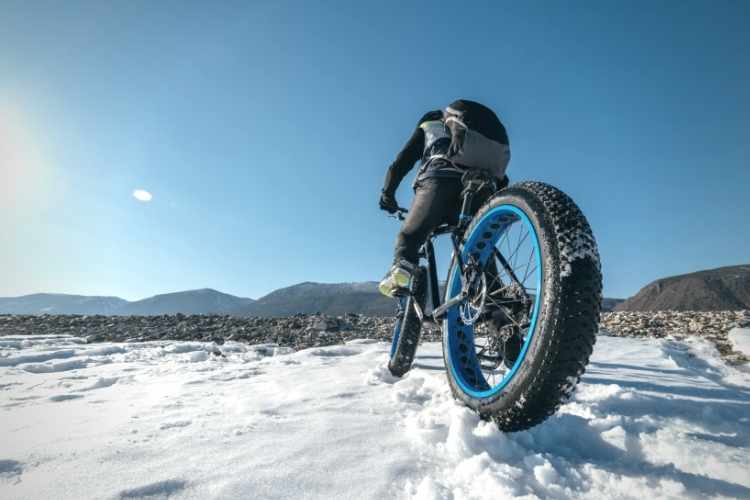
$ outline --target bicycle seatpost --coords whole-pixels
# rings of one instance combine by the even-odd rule
[[[463,199],[461,211],[459,218],[459,224],[462,225],[468,222],[471,217],[471,208],[474,195],[483,187],[485,182],[479,173],[472,172],[465,174],[462,178],[462,182],[464,186],[462,193]]]
[[[471,205],[473,200],[474,194],[474,189],[472,185],[474,183],[469,183],[463,192],[463,199],[461,211],[459,218],[459,224],[462,225],[469,221],[471,217],[470,215]]]
[[[461,211],[459,218],[459,224],[464,225],[468,223],[471,218],[471,207],[473,199],[476,193],[483,189],[485,186],[489,186],[494,192],[496,183],[484,172],[480,171],[467,171],[461,178],[464,188],[462,192],[463,200]]]

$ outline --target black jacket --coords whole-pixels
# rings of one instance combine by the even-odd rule
[[[447,155],[451,143],[455,136],[455,130],[451,127],[449,133],[446,137],[433,138],[429,148],[425,148],[426,135],[423,126],[430,122],[440,121],[445,122],[446,116],[462,116],[466,126],[479,132],[487,138],[505,145],[509,144],[506,129],[493,111],[479,103],[466,100],[456,100],[444,110],[436,110],[426,113],[419,121],[413,133],[394,161],[389,167],[385,179],[383,191],[392,197],[399,184],[418,160],[422,159],[422,165],[417,180],[432,177],[453,177],[460,178],[465,170],[462,166],[450,161]]]

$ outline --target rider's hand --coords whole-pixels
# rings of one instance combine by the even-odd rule
[[[384,191],[381,195],[379,202],[379,207],[383,210],[388,212],[392,214],[398,211],[398,205],[393,195]]]

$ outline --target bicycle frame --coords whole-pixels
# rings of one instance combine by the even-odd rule
[[[495,181],[480,172],[472,172],[471,175],[465,175],[462,179],[464,186],[462,193],[462,205],[457,224],[453,225],[444,224],[439,226],[428,236],[426,241],[420,248],[418,257],[427,259],[427,269],[430,291],[430,299],[432,307],[432,314],[426,314],[417,300],[413,301],[418,317],[423,323],[427,321],[436,324],[447,311],[451,307],[465,300],[468,295],[468,291],[464,285],[461,293],[444,303],[441,298],[437,273],[435,250],[433,242],[434,238],[444,234],[450,234],[453,248],[453,258],[457,261],[460,271],[462,283],[467,282],[464,278],[465,268],[460,249],[462,241],[462,236],[471,220],[471,206],[475,194],[485,187],[491,187],[493,192],[497,191]],[[407,210],[399,207],[396,218],[403,220]],[[504,267],[508,265],[503,258],[502,263]]]

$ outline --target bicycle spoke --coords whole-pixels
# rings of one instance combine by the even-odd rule
[[[520,282],[507,261],[498,251],[494,251],[495,255],[500,262],[503,268],[507,271],[509,276],[517,286],[518,286],[522,289],[524,289],[523,285]]]
[[[506,291],[510,286],[511,285],[506,285],[492,292],[490,292],[489,296],[493,296],[498,295]]]
[[[526,265],[526,272],[524,273],[524,277],[522,280],[522,284],[526,282],[526,279],[530,276],[529,267],[534,254],[533,251],[529,254],[529,258]]]
[[[508,236],[506,240],[506,244],[508,251],[509,256],[512,252],[510,244],[511,237],[510,234],[511,230],[509,229],[505,230],[508,232]]]
[[[515,271],[520,274],[521,270],[525,273],[523,278],[519,280],[519,283],[522,287],[525,282],[528,276],[530,263],[518,267]]]
[[[515,249],[512,256],[513,262],[513,266],[514,270],[516,268],[517,260],[517,255],[523,241],[522,236],[527,236],[522,233],[522,229],[523,229],[521,225],[518,225],[518,230],[517,228],[518,236],[518,237]]]
[[[513,266],[515,269],[516,265],[515,266],[516,259],[516,255],[519,249],[520,249],[520,245],[524,242],[529,233],[528,232],[524,234],[523,240],[521,240],[516,248],[516,249],[510,258],[513,259],[514,259]]]
[[[529,273],[529,277],[531,277],[536,269],[537,269],[537,265],[535,263],[534,266]],[[532,288],[526,287],[524,288],[528,289],[527,290]],[[525,283],[525,280],[524,281]]]
[[[510,304],[513,303],[520,303],[524,302],[524,300],[519,298],[507,298],[509,299],[497,300],[492,299],[492,305]]]

